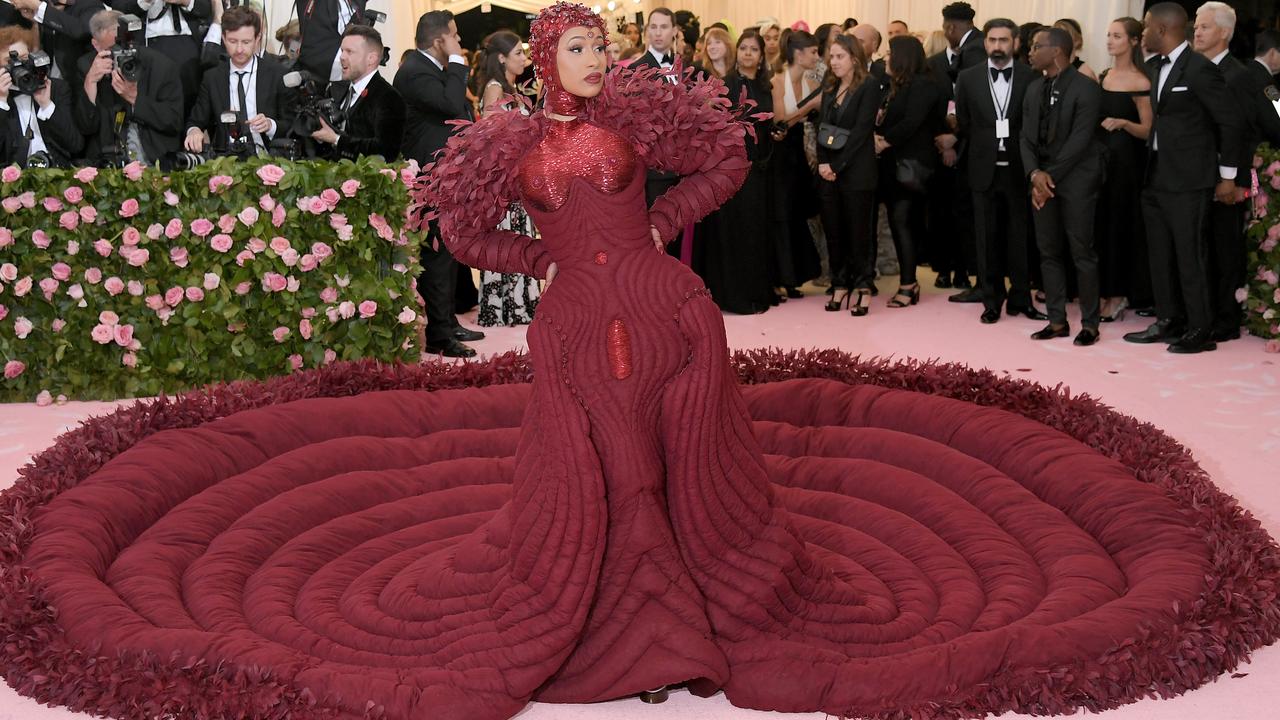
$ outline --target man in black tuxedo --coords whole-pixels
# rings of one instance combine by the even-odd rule
[[[50,166],[67,167],[81,150],[84,139],[74,123],[72,92],[65,81],[49,78],[33,94],[19,93],[13,84],[8,68],[10,51],[16,52],[21,61],[27,60],[36,35],[34,31],[16,26],[0,27],[0,115],[3,119],[3,133],[0,137],[0,164],[28,166],[28,158],[48,156],[46,161]]]
[[[187,132],[184,144],[187,150],[196,153],[202,152],[207,142],[212,141],[215,148],[225,149],[229,141],[227,130],[220,119],[224,112],[237,114],[237,135],[250,138],[257,152],[266,152],[272,139],[287,137],[292,120],[293,91],[283,84],[284,69],[270,56],[257,56],[263,26],[262,20],[256,11],[247,6],[236,6],[227,10],[221,19],[222,45],[226,48],[227,58],[204,74],[199,95],[187,122]]]
[[[50,56],[53,63],[50,77],[66,80],[69,85],[79,81],[76,75],[78,59],[90,49],[89,18],[104,7],[100,0],[13,0],[11,5],[0,5],[0,25],[16,24],[28,26],[32,23],[39,25],[39,47]]]
[[[973,197],[979,281],[984,309],[980,320],[988,325],[997,322],[1004,306],[1010,315],[1022,314],[1031,319],[1048,319],[1032,305],[1027,251],[1028,187],[1018,143],[1022,124],[1023,98],[1035,74],[1028,66],[1013,62],[1018,26],[1009,19],[999,18],[987,22],[983,30],[988,63],[961,71],[956,84],[957,135],[961,141],[968,182]],[[1010,278],[1010,287],[1006,292],[1005,275]]]
[[[320,80],[338,81],[343,78],[340,62],[340,48],[346,30],[353,19],[362,18],[366,8],[367,0],[295,0],[302,42],[297,64]]]
[[[1045,28],[1035,33],[1029,58],[1033,69],[1043,75],[1030,83],[1024,99],[1020,148],[1023,166],[1031,185],[1035,232],[1040,253],[1050,325],[1030,336],[1038,340],[1067,336],[1069,332],[1066,310],[1068,295],[1065,263],[1068,249],[1076,271],[1083,325],[1073,344],[1089,347],[1098,341],[1100,324],[1098,257],[1093,244],[1094,217],[1103,166],[1102,147],[1096,138],[1102,99],[1101,86],[1080,74],[1071,64],[1073,37],[1060,28]]]
[[[122,12],[139,17],[144,22],[145,46],[163,55],[176,65],[183,89],[184,114],[193,106],[199,90],[202,72],[201,52],[205,32],[213,17],[211,0],[109,0],[109,4]]]
[[[1250,92],[1256,97],[1260,95],[1262,99],[1255,125],[1259,140],[1270,143],[1274,147],[1280,147],[1280,90],[1275,90],[1275,77],[1280,71],[1280,30],[1267,30],[1258,34],[1255,41],[1255,61],[1245,63]],[[1268,86],[1274,90],[1268,91]]]
[[[406,57],[395,74],[394,85],[402,94],[408,111],[402,146],[404,156],[415,160],[425,168],[457,129],[450,121],[475,119],[466,94],[469,69],[463,56],[455,20],[449,11],[432,11],[421,16],[416,29],[415,42],[417,49]],[[437,223],[431,220],[421,251],[422,272],[417,279],[417,289],[425,304],[426,327],[425,350],[449,357],[473,357],[477,352],[461,342],[484,339],[483,333],[465,328],[458,323],[455,307],[460,267],[441,240]]]
[[[675,20],[675,13],[666,7],[659,7],[650,12],[646,26],[646,36],[648,43],[645,53],[638,57],[629,67],[634,68],[657,67],[667,69],[673,68],[675,61],[675,39],[678,31]],[[647,206],[651,207],[654,202],[678,182],[680,178],[677,173],[652,169],[647,172],[645,189]],[[668,253],[679,258],[681,252],[684,232],[680,232],[668,244]],[[678,82],[673,77],[670,82]]]
[[[1155,54],[1149,64],[1154,121],[1149,138],[1150,155],[1142,201],[1158,320],[1144,331],[1125,334],[1125,341],[1140,343],[1168,342],[1171,353],[1195,353],[1217,349],[1211,335],[1213,321],[1207,270],[1208,246],[1206,232],[1209,202],[1214,198],[1229,206],[1237,201],[1235,180],[1243,130],[1233,110],[1232,97],[1217,66],[1191,49],[1186,37],[1187,13],[1178,3],[1164,2],[1154,5],[1146,14],[1142,48]]]
[[[945,52],[947,63],[947,75],[955,84],[961,71],[984,63],[988,57],[988,51],[984,43],[984,33],[980,33],[974,26],[975,10],[966,2],[953,2],[943,8],[943,31],[949,45]]]
[[[329,94],[343,120],[338,127],[332,127],[321,117],[320,128],[310,136],[322,145],[330,146],[329,157],[337,159],[355,159],[361,156],[376,155],[391,163],[399,158],[404,134],[406,111],[404,102],[397,90],[380,75],[379,68],[385,56],[385,50],[380,32],[369,26],[352,24],[345,31],[340,50],[342,73],[342,81],[330,84]]]
[[[116,45],[120,11],[101,10],[90,18],[93,51],[80,58],[78,68],[83,81],[76,89],[76,120],[81,132],[87,136],[85,154],[91,163],[137,160],[147,164],[153,163],[180,149],[183,124],[182,86],[173,63],[166,57],[145,47],[137,48],[141,69],[137,82],[124,78],[112,62],[112,48]]]

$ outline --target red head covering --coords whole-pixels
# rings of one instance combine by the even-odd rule
[[[564,32],[575,27],[585,27],[599,30],[607,42],[608,32],[603,19],[584,5],[561,1],[541,11],[531,25],[531,54],[536,73],[544,83],[547,110],[558,114],[575,115],[583,111],[585,99],[567,92],[560,83],[557,68],[557,50],[559,41]]]

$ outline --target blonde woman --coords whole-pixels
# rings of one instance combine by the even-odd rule
[[[1081,26],[1077,20],[1070,18],[1062,18],[1055,22],[1054,26],[1067,32],[1072,38],[1074,48],[1071,57],[1071,64],[1083,75],[1098,83],[1098,77],[1095,71],[1079,56],[1083,48],[1083,38]]]
[[[923,43],[926,57],[932,57],[946,50],[949,46],[944,31],[940,30],[934,30],[928,34]]]

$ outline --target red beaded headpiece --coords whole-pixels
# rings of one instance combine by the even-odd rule
[[[603,19],[584,5],[561,1],[542,10],[531,25],[530,48],[536,74],[543,80],[546,98],[546,107],[553,112],[564,114],[575,114],[581,110],[583,99],[564,90],[558,77],[556,56],[559,41],[564,32],[571,28],[582,27],[598,29],[607,41],[608,31]]]

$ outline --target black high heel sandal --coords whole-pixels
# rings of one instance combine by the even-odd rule
[[[665,702],[669,697],[669,690],[668,686],[663,686],[653,690],[644,691],[639,693],[639,697],[642,702],[649,704],[659,704]]]
[[[861,289],[857,290],[858,303],[851,308],[851,315],[858,317],[867,315],[869,311],[869,305],[871,294],[869,290]]]
[[[886,307],[895,308],[903,308],[912,305],[918,304],[920,296],[920,287],[918,283],[910,288],[902,286],[888,302]]]
[[[824,309],[829,312],[834,312],[849,308],[853,291],[846,290],[845,294],[836,300],[834,294],[832,299],[825,304]]]

